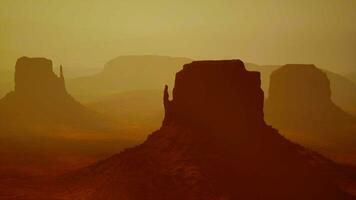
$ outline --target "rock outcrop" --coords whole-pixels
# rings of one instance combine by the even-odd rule
[[[15,68],[15,90],[9,93],[0,100],[0,127],[3,134],[8,133],[20,133],[44,131],[53,130],[60,127],[65,129],[69,128],[94,130],[109,126],[102,117],[83,106],[69,95],[66,90],[62,66],[60,68],[60,75],[58,76],[53,72],[52,61],[45,58],[34,58],[22,57],[17,60]]]
[[[183,70],[176,74],[175,85],[173,92],[173,101],[169,102],[166,95],[165,103],[166,107],[166,113],[165,124],[172,122],[176,122],[187,123],[192,125],[213,126],[220,128],[230,124],[240,127],[250,128],[256,125],[264,124],[263,115],[263,92],[260,87],[259,72],[248,72],[241,61],[198,61],[184,66]],[[221,76],[225,79],[220,80]]]
[[[246,71],[243,62],[234,59],[226,61],[199,61],[184,65],[184,69],[177,73],[173,95],[173,99],[169,100],[168,87],[164,91],[165,119],[161,128],[148,137],[144,143],[136,147],[128,149],[106,160],[61,178],[60,184],[66,188],[64,192],[57,193],[57,198],[80,199],[134,199],[155,199],[186,200],[209,199],[213,200],[222,199],[246,199],[250,200],[271,199],[313,200],[318,199],[331,200],[354,199],[339,189],[333,169],[333,163],[316,154],[290,142],[280,135],[278,131],[265,124],[263,117],[263,93],[260,87],[259,73]]]
[[[287,132],[300,133],[295,138],[299,143],[305,138],[310,141],[320,141],[318,145],[327,146],[336,146],[348,149],[356,144],[356,119],[352,116],[348,114],[335,105],[331,99],[331,92],[329,79],[326,74],[313,65],[302,65],[290,64],[282,67],[272,73],[269,91],[269,96],[266,101],[265,112],[266,119],[268,123],[279,129],[284,130]],[[317,145],[315,144],[307,144],[310,145]]]
[[[34,96],[38,96],[43,97],[44,95],[50,97],[50,96],[55,97],[63,96],[67,95],[64,83],[64,79],[62,65],[60,68],[60,75],[59,77],[53,72],[52,61],[48,59],[44,58],[32,58],[22,57],[17,60],[15,67],[15,93],[18,95],[22,95],[25,99],[26,97],[30,98]]]
[[[290,107],[292,106],[302,110],[307,107],[311,107],[307,109],[315,109],[315,111],[318,111],[325,108],[335,107],[331,100],[331,96],[330,83],[328,78],[325,73],[318,69],[313,65],[290,65],[292,64],[284,66],[272,73],[271,77],[271,81],[269,91],[269,96],[268,101],[275,102],[276,105]],[[314,113],[318,115],[318,112]]]

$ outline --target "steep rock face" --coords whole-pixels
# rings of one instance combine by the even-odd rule
[[[330,81],[331,96],[331,100],[338,106],[345,111],[350,113],[354,113],[356,106],[356,85],[350,77],[345,77],[342,75],[323,69],[322,71],[325,73]],[[270,77],[273,72],[282,67],[277,65],[275,66],[270,66],[266,65],[264,66],[260,66],[255,64],[247,63],[246,66],[248,70],[257,71],[261,72],[261,77],[262,83],[261,87],[265,92],[265,97],[268,97],[268,93],[270,81]],[[300,66],[312,66],[310,65],[297,65]]]
[[[27,95],[30,97],[34,95],[36,96],[41,95],[41,96],[45,95],[49,96],[54,95],[56,96],[66,94],[64,83],[64,79],[61,67],[61,73],[59,78],[53,72],[52,65],[52,61],[45,58],[32,58],[22,57],[17,60],[15,68],[15,92],[20,95]]]
[[[20,133],[24,131],[41,130],[55,129],[55,127],[76,127],[80,129],[84,127],[88,128],[101,127],[102,122],[104,121],[102,117],[89,110],[71,97],[66,91],[62,68],[60,68],[60,77],[53,72],[52,65],[52,61],[45,58],[34,58],[22,57],[17,60],[15,68],[15,90],[9,93],[0,100],[0,125],[1,129],[4,133],[11,132]]]
[[[229,124],[236,126],[250,128],[255,125],[263,125],[263,92],[260,87],[259,72],[249,72],[244,68],[244,64],[240,61],[230,60],[232,61],[199,61],[185,65],[183,69],[176,74],[175,85],[173,92],[173,100],[171,103],[166,97],[165,101],[166,109],[166,116],[165,121],[167,125],[172,121],[179,121],[183,123],[188,123],[196,125],[200,124],[203,126],[213,126],[220,128]]]
[[[348,113],[355,114],[356,104],[356,83],[355,83],[350,79],[339,74],[324,70],[322,71],[327,74],[329,81],[330,79],[331,96],[331,100],[339,107],[343,110]]]
[[[329,79],[326,74],[313,65],[302,65],[290,64],[282,67],[272,73],[269,92],[269,96],[266,102],[265,113],[266,119],[270,124],[279,129],[303,133],[308,137],[314,137],[314,140],[324,141],[324,145],[333,145],[339,143],[339,147],[348,144],[347,147],[352,146],[352,143],[356,141],[354,136],[356,132],[356,119],[336,106],[331,99],[331,92]]]
[[[336,184],[336,178],[326,166],[334,166],[329,161],[301,147],[290,142],[278,134],[276,130],[266,125],[263,120],[263,94],[260,88],[260,82],[258,73],[246,71],[242,62],[238,60],[229,61],[200,61],[185,65],[182,71],[177,73],[175,85],[173,92],[173,99],[169,101],[167,86],[163,97],[166,113],[162,127],[151,135],[142,145],[132,148],[80,171],[74,172],[61,179],[60,184],[66,188],[65,192],[58,192],[56,197],[72,199],[187,199],[209,199],[213,200],[224,199],[247,199],[251,200],[264,199],[293,199],[297,200],[334,199],[354,199],[341,191]]]
[[[269,101],[272,101],[281,106],[298,105],[305,107],[310,106],[316,110],[322,109],[322,107],[329,107],[334,106],[331,100],[331,93],[329,80],[325,74],[313,65],[293,65],[289,64],[284,66],[272,73],[271,77],[271,81],[269,91]]]

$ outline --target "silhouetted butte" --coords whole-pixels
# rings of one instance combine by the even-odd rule
[[[63,193],[58,193],[58,197],[65,197],[73,199],[174,199],[246,199],[251,200],[270,199],[309,200],[322,199],[330,200],[353,199],[338,187],[335,174],[332,169],[333,163],[314,153],[283,138],[276,130],[265,124],[263,117],[263,93],[260,87],[259,73],[246,71],[243,63],[239,60],[226,60],[224,61],[198,61],[184,65],[183,69],[176,74],[175,86],[173,90],[173,99],[169,101],[168,88],[165,88],[164,103],[166,110],[164,122],[159,130],[151,134],[144,143],[136,147],[128,149],[108,159],[64,177],[61,182],[68,189]]]
[[[26,134],[29,132],[42,132],[46,133],[50,130],[63,129],[92,130],[107,130],[111,129],[110,122],[103,117],[85,107],[75,100],[66,90],[62,66],[60,68],[60,74],[58,77],[53,71],[52,61],[45,58],[34,58],[22,57],[17,60],[15,67],[15,90],[7,94],[4,98],[0,99],[0,128],[3,133],[20,134]]]
[[[326,74],[313,65],[307,65],[289,64],[278,69],[272,73],[269,92],[269,96],[266,102],[265,113],[267,122],[277,128],[284,130],[287,135],[299,142],[303,142],[308,145],[315,145],[330,149],[341,151],[356,152],[356,118],[345,112],[333,103],[331,96],[330,82]],[[295,135],[288,135],[289,131]]]

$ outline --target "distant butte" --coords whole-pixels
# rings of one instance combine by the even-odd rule
[[[96,113],[88,109],[75,100],[66,90],[62,65],[58,77],[53,71],[52,61],[45,58],[34,58],[22,57],[17,60],[15,67],[15,90],[7,94],[4,98],[0,99],[0,129],[3,133],[3,135],[12,133],[28,135],[28,132],[35,132],[42,131],[46,133],[50,130],[54,130],[58,128],[72,128],[80,130],[103,130],[109,126],[104,119]]]
[[[60,68],[60,75],[59,77],[53,72],[52,61],[48,59],[44,58],[34,58],[22,57],[17,60],[15,68],[15,93],[24,97],[28,96],[28,98],[35,96],[39,96],[56,97],[68,95],[66,91],[65,86],[62,65]]]
[[[272,73],[270,80],[269,96],[266,101],[265,112],[266,120],[270,124],[286,133],[286,136],[291,138],[306,145],[318,146],[339,151],[344,150],[356,152],[356,118],[347,113],[333,103],[331,96],[330,82],[326,74],[313,65],[288,64],[278,69]],[[295,133],[292,135],[288,135],[289,132]]]

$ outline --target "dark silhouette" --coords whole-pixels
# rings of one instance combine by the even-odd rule
[[[331,95],[330,82],[326,74],[313,65],[295,65],[290,64],[282,67],[272,73],[269,92],[269,96],[266,102],[265,110],[266,120],[275,127],[282,130],[289,138],[288,132],[294,132],[292,138],[307,145],[320,146],[339,151],[356,152],[356,118],[345,112],[335,105],[331,99]],[[299,133],[299,135],[294,134]]]
[[[168,85],[165,85],[163,97],[164,113],[165,114],[164,118],[164,122],[163,122],[164,124],[168,122],[166,120],[170,118],[171,112],[170,105],[169,96],[168,89]]]
[[[227,60],[225,61],[199,61],[184,65],[184,69],[177,73],[173,93],[173,99],[169,102],[167,86],[164,91],[165,118],[161,128],[148,137],[144,143],[86,168],[62,177],[58,183],[65,187],[65,192],[59,192],[53,196],[74,199],[172,199],[239,199],[258,200],[262,199],[285,200],[313,200],[317,199],[332,200],[355,199],[342,191],[336,184],[340,177],[336,165],[319,155],[290,142],[280,135],[278,131],[265,124],[263,117],[263,93],[260,87],[259,73],[246,71],[243,63],[239,60]]]

